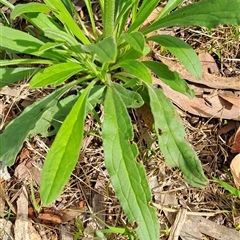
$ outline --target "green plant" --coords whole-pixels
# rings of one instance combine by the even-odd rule
[[[196,54],[191,47],[179,39],[168,35],[154,35],[149,37],[148,34],[160,28],[175,26],[189,26],[196,25],[211,28],[222,23],[236,25],[240,24],[240,0],[220,0],[204,0],[173,11],[183,0],[170,0],[155,21],[144,29],[141,26],[161,0],[127,0],[123,1],[99,0],[102,18],[102,28],[99,32],[95,23],[90,0],[85,0],[90,24],[86,27],[69,0],[44,0],[45,4],[36,3],[20,4],[15,7],[6,0],[0,0],[12,10],[11,16],[12,20],[21,15],[29,24],[28,33],[5,26],[0,26],[1,50],[5,51],[7,56],[16,55],[20,58],[0,60],[0,88],[31,75],[30,88],[38,88],[52,85],[57,88],[48,96],[26,108],[21,115],[8,124],[0,137],[0,160],[6,165],[12,165],[24,141],[38,132],[43,135],[57,134],[44,163],[40,189],[42,204],[47,205],[56,199],[69,179],[79,157],[84,130],[84,121],[86,114],[94,113],[95,104],[104,104],[104,120],[102,124],[102,133],[105,162],[113,186],[130,223],[137,223],[136,233],[140,239],[159,239],[159,226],[156,213],[150,205],[151,195],[144,168],[136,159],[138,155],[137,145],[133,142],[133,129],[127,109],[141,107],[144,103],[150,106],[155,121],[154,128],[160,148],[170,166],[180,168],[189,184],[202,188],[207,182],[197,155],[184,138],[184,128],[173,106],[160,89],[156,89],[152,84],[151,71],[172,88],[190,97],[195,95],[184,80],[180,78],[177,72],[171,72],[166,65],[155,61],[141,61],[149,52],[148,41],[154,41],[175,55],[191,74],[197,77],[201,77],[201,65]],[[75,85],[82,86],[77,95],[63,95]],[[55,131],[49,133],[45,130],[54,125]],[[32,56],[28,58],[21,58],[21,54]],[[127,28],[127,21],[131,15],[131,22]]]
[[[236,188],[232,186],[224,181],[217,178],[213,177],[214,180],[225,189],[231,193],[231,194],[236,196],[236,197],[240,198],[240,190],[239,190]]]

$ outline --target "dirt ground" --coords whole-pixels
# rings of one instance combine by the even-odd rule
[[[129,110],[134,124],[135,139],[139,148],[139,156],[138,160],[144,164],[152,192],[152,205],[157,209],[159,221],[161,228],[161,239],[209,239],[234,240],[240,239],[240,198],[231,194],[217,183],[212,177],[222,180],[235,187],[234,179],[230,170],[231,161],[240,151],[240,147],[236,147],[240,140],[236,140],[237,132],[239,127],[240,103],[240,27],[220,26],[210,31],[202,28],[178,28],[164,29],[165,33],[177,36],[189,43],[201,57],[204,68],[204,75],[197,83],[181,67],[168,52],[153,45],[151,58],[160,60],[173,69],[177,68],[181,75],[197,93],[198,100],[192,105],[180,96],[172,94],[156,78],[154,84],[161,86],[166,95],[173,101],[183,121],[186,131],[186,138],[197,152],[205,173],[210,183],[203,189],[193,188],[184,181],[182,173],[176,168],[171,168],[164,162],[164,158],[158,148],[154,134],[149,130],[147,122],[148,109]],[[109,226],[133,228],[128,222],[124,214],[111,186],[104,162],[102,143],[99,124],[89,114],[85,124],[85,136],[79,160],[70,180],[59,198],[53,204],[38,211],[36,206],[40,202],[39,195],[39,184],[42,166],[46,155],[55,137],[44,137],[37,135],[25,143],[14,165],[1,174],[0,183],[0,228],[7,232],[10,236],[1,239],[18,239],[23,229],[27,230],[29,239],[55,240],[82,239],[127,239],[127,237],[113,232],[105,238],[101,237],[101,230],[96,234],[96,230],[100,230]],[[25,81],[0,89],[0,133],[10,121],[21,113],[24,108],[36,100],[42,98],[51,92],[51,89],[33,90],[28,88],[28,83]],[[220,97],[230,102],[234,106],[229,109],[224,109]],[[101,119],[102,111],[100,106],[97,112]],[[204,108],[204,111],[195,110]]]

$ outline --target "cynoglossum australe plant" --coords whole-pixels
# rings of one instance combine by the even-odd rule
[[[58,197],[69,178],[75,166],[79,156],[84,130],[84,121],[86,114],[93,112],[97,103],[104,105],[104,120],[102,124],[102,134],[105,162],[112,184],[130,223],[136,222],[138,226],[135,230],[140,239],[159,239],[159,226],[156,213],[150,205],[151,195],[143,165],[137,162],[138,149],[133,140],[133,129],[127,109],[140,107],[145,103],[150,106],[155,123],[154,127],[160,149],[165,156],[167,163],[172,167],[178,166],[182,171],[187,182],[193,186],[203,187],[207,182],[197,155],[184,138],[184,128],[173,106],[160,89],[156,89],[152,84],[150,70],[173,89],[190,97],[194,97],[194,92],[190,89],[185,81],[179,77],[178,73],[170,71],[166,65],[156,61],[140,61],[150,51],[146,42],[154,41],[168,50],[183,64],[190,73],[197,77],[201,77],[201,66],[197,56],[190,46],[181,40],[169,35],[155,35],[148,38],[148,34],[160,28],[175,26],[189,26],[196,25],[211,28],[221,24],[240,25],[240,0],[232,0],[230,5],[228,0],[204,0],[173,11],[183,0],[170,0],[158,17],[152,24],[142,29],[142,24],[161,1],[157,0],[129,0],[123,1],[99,0],[102,18],[102,28],[99,32],[94,19],[91,0],[84,0],[91,24],[85,25],[84,21],[80,19],[70,0],[44,0],[44,4],[38,3],[19,4],[15,7],[6,0],[0,0],[13,11],[10,18],[14,19],[20,15],[27,20],[29,24],[28,33],[5,26],[0,25],[1,49],[8,55],[13,53],[20,58],[6,59],[0,61],[0,87],[10,84],[26,76],[32,75],[29,85],[32,89],[51,85],[55,86],[56,90],[46,97],[29,106],[15,119],[8,124],[0,137],[1,146],[0,151],[0,160],[6,165],[12,165],[25,140],[35,134],[39,133],[46,137],[49,133],[45,130],[54,125],[55,131],[50,134],[57,134],[44,163],[40,188],[41,201],[43,205],[50,204]],[[78,94],[65,97],[64,93],[76,85],[81,86]],[[129,16],[132,20],[126,30]],[[53,118],[63,122],[62,124],[56,123]],[[20,54],[29,55],[22,59]]]

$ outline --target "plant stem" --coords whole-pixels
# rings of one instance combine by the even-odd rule
[[[115,1],[113,0],[105,0],[104,3],[103,21],[104,35],[106,37],[113,35],[114,29],[114,17],[115,5]]]

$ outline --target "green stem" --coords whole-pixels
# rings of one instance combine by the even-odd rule
[[[113,0],[105,0],[104,3],[103,24],[104,32],[104,36],[107,37],[113,35],[114,29],[114,19],[115,5],[115,1]]]

